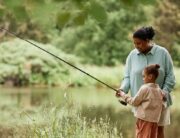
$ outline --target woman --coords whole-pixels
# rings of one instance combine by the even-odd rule
[[[170,114],[169,110],[169,106],[173,104],[171,98],[170,93],[174,87],[175,83],[175,78],[173,70],[173,63],[170,55],[166,49],[154,43],[152,43],[153,38],[155,34],[154,29],[151,27],[143,27],[134,32],[133,37],[133,38],[135,49],[131,51],[127,58],[126,62],[124,78],[121,84],[121,86],[119,90],[128,93],[129,89],[131,92],[131,96],[134,97],[143,83],[142,75],[141,73],[144,68],[150,64],[160,64],[159,75],[156,81],[156,82],[164,92],[164,96],[167,100],[167,108],[165,112],[167,121],[162,125],[158,127],[158,133],[159,137],[157,138],[163,138],[164,136],[164,124],[170,124],[170,116],[166,114],[168,114]],[[118,95],[118,92],[115,94]]]

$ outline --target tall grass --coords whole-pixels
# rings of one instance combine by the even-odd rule
[[[58,105],[52,103],[43,105],[39,107],[34,107],[26,109],[22,109],[9,101],[3,104],[1,104],[0,108],[2,113],[1,116],[0,134],[4,137],[21,137],[44,138],[98,138],[100,137],[107,138],[111,137],[112,138],[122,137],[122,133],[118,132],[116,125],[111,123],[109,117],[104,118],[96,119],[96,116],[90,120],[81,113],[81,109],[79,104],[72,101],[72,100],[69,96],[65,96],[63,104]]]
[[[40,124],[37,117],[35,118],[31,117],[27,114],[24,115],[28,117],[32,124],[30,128],[31,132],[29,135],[30,137],[45,138],[94,138],[98,138],[100,137],[107,138],[111,137],[112,138],[122,137],[122,134],[118,132],[116,126],[114,125],[115,126],[110,125],[110,121],[107,117],[106,119],[101,118],[98,122],[95,117],[92,121],[88,121],[86,117],[83,117],[77,107],[78,106],[71,103],[66,103],[65,105],[61,106],[51,107],[45,108],[39,113],[43,121],[42,125],[41,122]]]
[[[174,70],[176,81],[175,89],[176,87],[176,89],[180,89],[180,76],[179,78],[180,74],[180,68],[175,67]]]
[[[9,101],[7,95],[0,95],[0,114],[1,112],[0,121],[0,136],[5,137],[18,137],[46,138],[50,138],[54,137],[63,138],[97,138],[101,137],[106,138],[112,137],[117,138],[121,137],[130,138],[134,137],[135,123],[135,119],[132,114],[130,106],[126,107],[122,106],[116,102],[117,99],[113,96],[111,98],[111,93],[106,92],[99,89],[95,92],[95,89],[90,89],[85,92],[86,89],[79,90],[78,94],[73,91],[65,93],[63,99],[63,95],[57,95],[52,99],[52,96],[50,101],[46,102],[40,106],[24,108],[17,106],[16,102],[10,97],[14,95],[10,95]],[[179,108],[179,95],[177,90],[173,94],[173,98],[174,103],[171,110],[172,114],[172,120],[171,125],[167,127],[166,132],[166,137],[176,137],[180,136],[180,133],[177,128],[178,128],[180,115]],[[61,97],[61,99],[54,99],[55,97]],[[59,100],[58,104],[54,101]],[[56,94],[59,92],[56,90]],[[97,94],[95,97],[95,93]]]

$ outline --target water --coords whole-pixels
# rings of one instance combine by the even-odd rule
[[[24,88],[9,88],[1,87],[1,91],[0,93],[1,99],[3,96],[3,99],[9,100],[14,104],[18,106],[26,107],[33,106],[39,106],[43,104],[48,103],[63,104],[64,101],[65,103],[67,99],[73,101],[78,104],[89,105],[95,105],[100,106],[98,105],[105,106],[113,106],[117,107],[122,108],[123,106],[119,104],[114,91],[103,88],[99,89],[93,88],[57,88],[59,87],[51,88],[38,88],[34,87]]]
[[[26,109],[34,108],[42,106],[48,104],[58,105],[62,105],[71,100],[76,104],[81,107],[81,114],[85,117],[91,120],[95,119],[105,118],[109,117],[112,124],[116,124],[119,131],[123,132],[124,137],[128,138],[132,138],[134,134],[135,119],[132,114],[130,106],[123,106],[119,104],[115,96],[115,92],[111,90],[104,88],[99,88],[99,89],[91,87],[87,88],[57,88],[59,87],[53,88],[39,88],[35,87],[23,88],[9,88],[1,87],[0,100],[1,112],[3,112],[5,108],[14,107],[14,106]],[[175,105],[172,109],[172,121],[171,126],[166,129],[166,137],[173,137],[180,138],[180,133],[177,129],[180,119],[180,109],[175,107],[178,105],[178,97],[180,96],[177,92],[173,97],[173,101],[175,101]]]

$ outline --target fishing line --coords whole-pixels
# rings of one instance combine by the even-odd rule
[[[94,79],[102,84],[115,91],[118,92],[118,90],[117,90],[111,86],[102,81],[88,73],[81,69],[68,62],[52,53],[44,49],[28,40],[23,38],[19,36],[15,33],[10,31],[9,30],[4,28],[0,28],[0,30],[4,31],[3,30],[7,32],[7,33],[20,39],[27,42],[28,43],[32,44],[31,45],[36,47],[49,54],[65,63],[74,68],[85,74]],[[119,100],[120,103],[124,105],[127,105],[127,103],[123,101]]]

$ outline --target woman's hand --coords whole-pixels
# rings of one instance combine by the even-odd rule
[[[163,99],[163,101],[167,101],[167,94],[164,90],[162,93]]]

